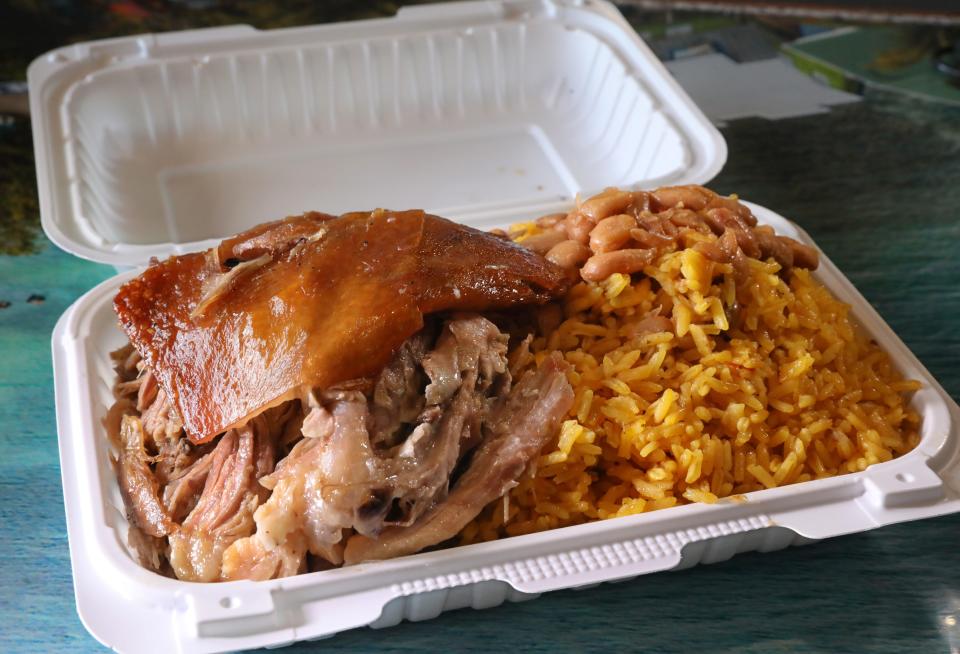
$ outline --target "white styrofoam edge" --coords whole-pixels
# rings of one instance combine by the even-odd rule
[[[451,599],[443,592],[440,609],[463,605],[486,606],[491,598],[520,599],[531,594],[627,578],[702,560],[723,560],[752,542],[750,549],[779,546],[862,531],[885,525],[960,511],[956,436],[960,410],[908,349],[824,255],[817,276],[841,299],[851,304],[857,321],[888,351],[899,368],[925,385],[914,397],[924,418],[924,438],[915,450],[894,461],[876,465],[863,472],[751,493],[743,504],[725,500],[715,505],[687,505],[667,510],[274,581],[197,584],[167,579],[146,571],[132,561],[105,519],[105,478],[101,480],[88,426],[99,425],[99,417],[91,416],[85,344],[89,331],[88,318],[133,272],[110,278],[79,299],[59,320],[53,334],[54,376],[64,498],[78,612],[87,629],[105,644],[123,652],[176,647],[184,651],[216,651],[279,644],[327,635],[358,626],[433,617],[438,592],[480,584],[489,590]],[[811,243],[806,233],[773,212],[750,204],[760,221],[773,225],[780,232]],[[778,526],[798,536],[752,541],[744,535]],[[168,620],[170,629],[149,629],[149,644],[132,625],[151,625]],[[125,622],[116,621],[115,601],[124,604]],[[222,598],[239,598],[240,607],[220,607]],[[516,594],[503,589],[490,595],[499,584],[507,584]],[[710,545],[723,536],[726,546]]]
[[[63,147],[58,107],[51,107],[51,98],[67,96],[80,79],[96,74],[106,66],[132,65],[120,58],[134,54],[139,58],[178,59],[195,55],[198,49],[230,47],[237,50],[278,45],[281,39],[306,38],[336,40],[363,38],[394,30],[426,30],[451,29],[467,20],[502,20],[535,4],[525,0],[468,2],[401,8],[394,17],[263,31],[244,25],[114,38],[71,45],[53,50],[33,59],[27,70],[33,130],[41,221],[44,232],[55,245],[78,257],[115,266],[120,270],[145,264],[153,257],[164,257],[210,247],[218,238],[184,243],[129,244],[105,242],[91,232],[86,240],[77,239],[59,227],[64,215],[73,213],[73,206],[62,206],[52,185],[68,184],[71,174],[57,149]],[[569,1],[555,0],[555,9],[564,11],[567,17],[603,18],[602,24],[591,20],[592,32],[607,37],[604,42],[621,57],[646,74],[648,81],[657,82],[656,95],[683,121],[685,133],[696,135],[698,149],[684,183],[706,183],[722,169],[728,154],[725,140],[611,2],[604,0]],[[482,212],[477,218],[489,221],[508,211],[528,211],[530,206],[513,206],[503,210]],[[614,41],[626,35],[634,51],[627,52]],[[465,211],[448,217],[462,221],[472,217]],[[563,203],[547,203],[543,205],[549,211]],[[586,196],[602,189],[580,189]],[[646,187],[655,187],[658,180],[647,180]],[[90,229],[76,220],[82,232]],[[264,216],[266,221],[280,216]]]
[[[651,74],[651,79],[659,79],[668,91],[667,98],[675,109],[681,109],[681,113],[686,115],[688,122],[684,124],[690,131],[699,133],[701,137],[700,145],[708,148],[699,159],[689,178],[689,183],[706,184],[722,170],[728,156],[728,148],[725,140],[719,130],[711,122],[646,43],[612,3],[605,0],[586,0],[585,4],[594,7],[596,12],[605,14],[609,21],[610,28],[616,25],[628,35],[640,57],[632,58],[634,64],[646,70]],[[656,179],[646,183],[649,188],[655,187]],[[623,52],[615,48],[621,56],[626,56]],[[597,191],[602,189],[585,189]]]

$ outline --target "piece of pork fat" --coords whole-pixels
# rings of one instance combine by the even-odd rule
[[[362,486],[369,481],[371,471],[367,466],[374,464],[366,426],[368,416],[365,396],[357,391],[342,391],[330,411],[318,405],[311,409],[303,423],[304,437],[278,465],[274,473],[261,480],[261,484],[272,491],[270,497],[256,512],[257,535],[238,540],[225,551],[223,558],[223,578],[228,579],[264,579],[295,574],[304,566],[307,549],[340,563],[340,530],[350,525],[351,515],[345,510],[351,495],[362,496]],[[334,498],[324,487],[335,483],[340,491]]]
[[[446,499],[409,527],[394,527],[384,530],[375,539],[357,534],[348,540],[344,553],[345,564],[352,564],[367,560],[389,558],[413,553],[452,538],[489,503],[501,496],[517,483],[517,479],[550,438],[573,403],[574,395],[564,373],[565,365],[557,353],[545,360],[537,370],[527,372],[514,387],[506,401],[499,406],[484,429],[489,433],[473,454],[469,465]]]
[[[274,491],[267,502],[256,511],[257,536],[239,541],[224,554],[224,578],[268,578],[297,572],[296,560],[308,551],[336,565],[342,562],[341,534],[350,530],[375,538],[385,526],[411,523],[446,495],[450,477],[461,455],[480,440],[482,424],[497,393],[510,390],[506,361],[507,337],[490,321],[474,315],[453,319],[443,327],[433,350],[425,354],[424,338],[417,334],[400,349],[375,383],[372,401],[357,391],[324,392],[303,421],[303,438],[262,483]],[[398,432],[408,434],[400,444],[390,447]],[[411,414],[417,400],[423,408],[416,416]]]

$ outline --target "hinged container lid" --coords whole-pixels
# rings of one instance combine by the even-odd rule
[[[243,26],[122,38],[63,47],[39,58],[28,69],[42,221],[51,241],[77,256],[122,267],[144,265],[150,257],[195,250],[255,224],[312,209],[334,213],[369,208],[423,208],[479,227],[563,209],[578,192],[590,193],[611,185],[643,187],[709,181],[720,169],[726,158],[725,142],[614,7],[606,2],[518,1],[456,3],[403,9],[393,18],[270,31]]]

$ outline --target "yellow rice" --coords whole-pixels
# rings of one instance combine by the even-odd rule
[[[564,320],[556,330],[535,339],[531,348],[538,363],[551,350],[560,350],[572,367],[567,375],[575,391],[575,402],[558,433],[531,470],[504,500],[493,503],[461,532],[461,540],[468,543],[697,502],[712,503],[723,497],[861,470],[904,454],[918,444],[920,419],[908,406],[906,396],[920,387],[894,370],[887,354],[857,329],[843,304],[803,269],[794,268],[785,281],[776,262],[750,259],[750,298],[734,313],[736,297],[731,265],[714,263],[689,247],[663,253],[639,275],[615,274],[600,283],[578,282],[563,300]],[[631,337],[634,326],[657,311],[672,318],[674,331]],[[522,224],[510,231],[519,240],[537,230],[535,224]],[[727,323],[736,312],[737,328]]]

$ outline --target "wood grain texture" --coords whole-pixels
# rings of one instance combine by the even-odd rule
[[[495,648],[537,652],[577,651],[712,652],[941,652],[960,647],[960,516],[891,527],[778,553],[741,555],[730,562],[585,590],[554,593],[535,601],[478,612],[464,609],[425,623],[405,624],[387,631],[355,630],[318,643],[301,643],[286,651],[360,652],[485,651]],[[799,222],[868,298],[955,399],[960,392],[960,111],[873,95],[862,103],[838,108],[827,114],[775,122],[752,120],[734,122],[724,130],[731,152],[729,164],[712,186],[765,205]],[[0,651],[101,651],[77,619],[73,601],[56,447],[49,340],[53,323],[74,298],[111,273],[108,268],[80,261],[50,247],[34,257],[0,258],[0,299],[13,303],[0,311],[0,556]],[[32,292],[46,296],[42,305],[24,302]]]

